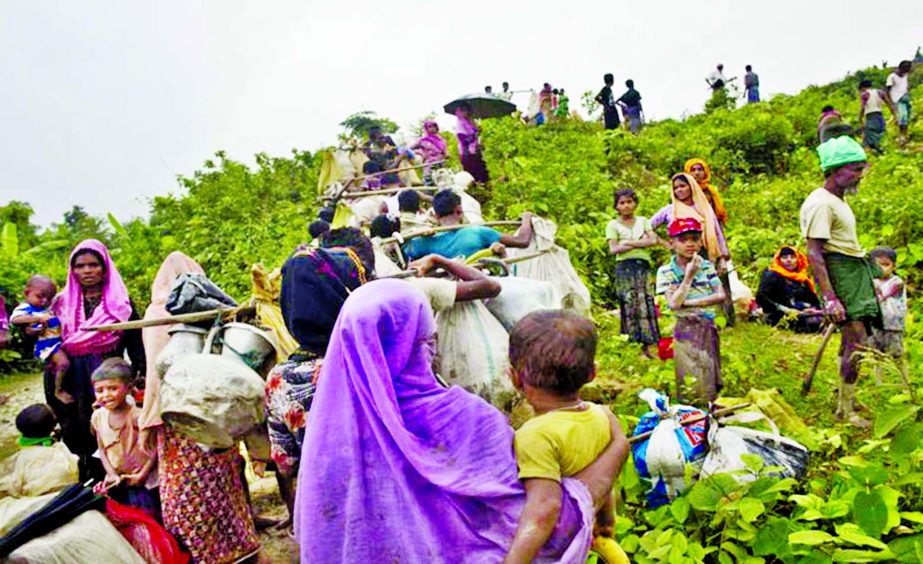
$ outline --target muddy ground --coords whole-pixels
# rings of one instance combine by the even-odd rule
[[[18,433],[15,426],[15,417],[20,410],[29,405],[44,402],[41,374],[18,374],[16,375],[0,375],[0,396],[7,396],[8,400],[0,406],[0,461],[16,452]],[[266,517],[281,519],[285,518],[287,512],[278,494],[278,490],[274,475],[267,472],[263,478],[256,477],[250,481],[250,489],[253,500],[259,514]],[[260,532],[260,536],[263,547],[262,562],[283,563],[298,562],[296,546],[290,536],[290,529],[271,529]]]

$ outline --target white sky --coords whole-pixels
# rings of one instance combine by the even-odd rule
[[[110,211],[122,219],[147,214],[149,197],[177,190],[175,174],[190,174],[217,150],[225,149],[232,158],[250,163],[256,151],[285,156],[294,147],[312,150],[334,143],[340,121],[353,112],[367,108],[407,126],[457,96],[508,80],[514,89],[537,88],[545,81],[567,90],[575,108],[584,89],[599,90],[603,72],[614,72],[618,88],[626,78],[634,78],[649,117],[662,118],[700,111],[708,93],[702,78],[722,61],[729,76],[740,75],[748,62],[760,76],[763,96],[834,80],[857,68],[911,57],[923,37],[923,21],[917,0],[892,0],[881,6],[865,1],[774,0],[769,2],[666,0],[628,2],[471,0],[451,3],[437,0],[244,2],[240,0],[128,2],[92,0],[0,1],[0,136],[0,204],[12,199],[30,201],[40,225],[61,220],[62,213],[77,203],[96,215]],[[513,99],[524,107],[527,94]],[[445,127],[454,120],[439,118]]]

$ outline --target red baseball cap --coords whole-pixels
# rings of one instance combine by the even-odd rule
[[[703,229],[701,223],[697,220],[693,218],[679,218],[671,222],[668,228],[668,234],[671,238],[676,237],[685,233],[694,232],[702,233]]]

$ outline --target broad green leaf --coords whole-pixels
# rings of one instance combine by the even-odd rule
[[[690,508],[690,501],[684,496],[678,498],[671,503],[670,507],[670,511],[676,521],[681,524],[685,522],[689,514]]]
[[[848,472],[856,481],[866,487],[870,486],[879,485],[887,482],[889,476],[888,471],[876,464],[860,467],[849,467]]]
[[[861,491],[857,493],[853,501],[853,506],[852,513],[853,519],[862,529],[865,533],[874,537],[879,537],[884,531],[887,525],[888,517],[888,509],[883,498],[878,491],[873,490],[872,492]]]
[[[807,530],[805,531],[799,531],[788,535],[788,540],[791,544],[818,545],[834,541],[834,537],[824,531],[816,530]]]
[[[893,560],[896,555],[886,548],[884,551],[874,551],[847,549],[838,549],[833,552],[833,562],[873,562]]]
[[[113,229],[119,237],[128,238],[130,233],[126,230],[123,226],[115,217],[112,213],[108,213],[107,216],[109,222]]]
[[[889,550],[895,554],[898,561],[904,563],[914,563],[918,564],[923,561],[923,533],[907,536],[899,537],[889,542],[888,545]]]
[[[753,553],[759,556],[778,555],[786,551],[788,547],[788,522],[783,519],[774,519],[759,529],[752,544]]]
[[[891,442],[890,453],[893,456],[905,456],[917,449],[923,444],[923,423],[917,423],[915,424],[902,426],[895,434]]]
[[[873,428],[873,433],[877,438],[881,438],[887,435],[898,425],[909,418],[915,416],[920,407],[907,405],[895,407],[877,414]]]
[[[11,222],[5,223],[0,231],[0,250],[6,257],[16,257],[19,253],[18,231],[16,224]]]
[[[836,524],[836,531],[840,538],[848,543],[860,546],[866,546],[878,549],[885,549],[886,545],[882,542],[863,533],[859,526],[853,523]]]
[[[760,500],[750,497],[746,497],[740,500],[738,510],[741,516],[746,522],[751,523],[765,511],[765,506]]]
[[[750,472],[758,473],[766,465],[762,458],[754,454],[747,453],[740,456],[741,460],[745,465]]]
[[[900,512],[900,517],[905,520],[916,523],[923,524],[923,512],[915,511],[908,512]]]

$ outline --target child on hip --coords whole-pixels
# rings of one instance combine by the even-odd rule
[[[50,306],[57,292],[56,285],[48,276],[34,275],[28,280],[24,290],[25,301],[15,308],[10,319],[11,323],[28,330],[28,333],[37,335],[34,350],[34,356],[47,364],[54,372],[55,397],[64,404],[74,403],[74,397],[64,389],[64,376],[69,367],[69,360],[61,347],[61,325],[59,319],[50,311]]]

